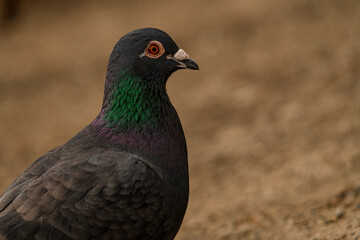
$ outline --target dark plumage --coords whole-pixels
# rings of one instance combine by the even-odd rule
[[[52,150],[38,159],[16,179],[0,198],[0,240],[18,239],[127,239],[173,239],[181,224],[188,203],[188,175],[187,152],[185,139],[179,118],[167,95],[165,85],[168,78],[174,71],[182,68],[199,69],[183,50],[178,48],[174,41],[163,31],[151,27],[134,31],[122,37],[116,45],[110,57],[106,78],[104,99],[102,108],[96,119],[68,142]]]

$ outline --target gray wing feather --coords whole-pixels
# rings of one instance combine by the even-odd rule
[[[128,153],[115,151],[107,151],[100,149],[95,149],[85,154],[79,151],[71,154],[62,154],[57,150],[41,158],[19,177],[0,199],[0,239],[161,239],[164,234],[163,224],[166,219],[166,215],[162,212],[163,194],[161,173],[152,166],[146,160]],[[44,161],[51,161],[54,165],[48,164],[38,164]]]

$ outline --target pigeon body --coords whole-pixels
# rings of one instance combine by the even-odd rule
[[[122,37],[116,45],[110,57],[106,78],[103,104],[99,116],[68,142],[52,150],[38,159],[16,179],[0,198],[0,240],[45,239],[119,239],[123,240],[138,239],[160,239],[169,240],[174,238],[180,226],[187,207],[189,186],[186,142],[179,118],[167,95],[165,86],[170,74],[181,68],[198,69],[196,64],[165,32],[150,27],[133,31]]]

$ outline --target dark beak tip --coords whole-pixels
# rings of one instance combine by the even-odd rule
[[[192,70],[198,70],[199,71],[200,70],[198,65],[196,63],[196,67],[195,65],[193,69],[192,67]]]
[[[185,64],[187,69],[195,70],[199,70],[199,66],[198,65],[194,60],[190,59],[186,61]]]

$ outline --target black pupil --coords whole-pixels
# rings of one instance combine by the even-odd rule
[[[151,47],[151,52],[153,53],[157,53],[158,48],[156,46],[152,46],[154,47]]]

